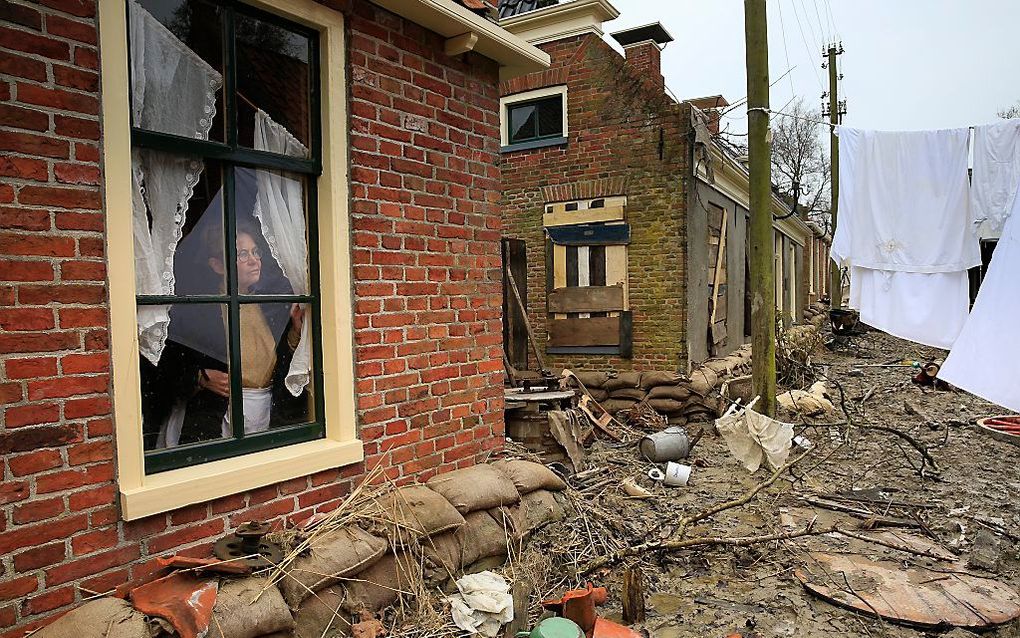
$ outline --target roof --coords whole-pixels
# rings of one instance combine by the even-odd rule
[[[722,95],[713,95],[686,99],[685,101],[690,103],[700,110],[714,109],[723,108],[731,105]]]
[[[514,16],[558,4],[558,0],[499,0],[498,13],[500,19]]]
[[[635,27],[615,32],[610,35],[622,46],[626,46],[650,40],[655,42],[661,45],[673,41],[673,38],[658,21],[651,24]]]

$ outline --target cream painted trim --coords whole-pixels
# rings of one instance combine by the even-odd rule
[[[520,14],[500,21],[501,26],[525,40],[535,45],[589,33],[593,34],[601,38],[603,34],[602,24],[619,16],[619,11],[606,0],[573,0],[545,8]]]
[[[507,112],[508,106],[521,102],[561,95],[562,99],[562,136],[566,137],[568,133],[568,106],[567,94],[568,90],[566,85],[547,87],[500,97],[500,140],[501,146],[508,146],[509,137]]]
[[[374,4],[420,25],[446,38],[451,38],[467,32],[475,33],[479,38],[473,50],[484,56],[500,63],[500,80],[504,81],[525,74],[546,69],[551,65],[549,55],[519,37],[483,18],[451,0],[371,0]]]
[[[124,0],[100,0],[99,7],[102,71],[104,184],[108,234],[108,261],[113,369],[113,407],[116,432],[118,481],[123,518],[131,520],[363,460],[363,446],[357,438],[353,344],[353,317],[347,172],[346,89],[343,15],[311,0],[247,0],[253,5],[320,31],[323,174],[318,181],[321,316],[332,319],[321,330],[326,438],[147,476],[144,472],[135,295],[133,241],[131,229],[130,146],[127,39]]]
[[[447,39],[444,45],[444,53],[448,56],[453,56],[460,55],[469,51],[473,50],[478,41],[478,35],[472,32],[469,32]]]

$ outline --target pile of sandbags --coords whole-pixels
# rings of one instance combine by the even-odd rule
[[[805,308],[803,317],[806,322],[818,327],[820,327],[828,321],[829,317],[829,308],[828,304],[816,301]]]
[[[438,476],[423,485],[412,485],[392,490],[374,499],[357,518],[360,524],[307,531],[307,550],[286,565],[282,577],[276,583],[262,577],[222,578],[208,638],[242,638],[279,637],[314,638],[351,634],[350,618],[362,612],[375,613],[395,603],[402,593],[414,594],[461,575],[498,567],[505,561],[511,548],[537,529],[564,516],[564,482],[544,465],[516,459],[462,469]],[[126,601],[115,598],[99,598],[79,607],[36,634],[38,638],[147,638],[172,631],[165,621],[152,621]]]
[[[575,372],[576,376],[594,398],[608,411],[613,414],[634,408],[639,402],[646,401],[651,408],[667,417],[670,424],[677,425],[713,419],[719,415],[723,403],[718,392],[725,380],[750,373],[751,365],[751,345],[745,345],[729,355],[707,360],[687,377],[674,372],[625,372],[617,373],[595,372]]]

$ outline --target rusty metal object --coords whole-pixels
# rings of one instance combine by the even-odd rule
[[[905,569],[897,562],[872,560],[859,555],[811,552],[810,567],[796,570],[795,575],[808,591],[837,605],[915,627],[932,628],[951,626],[977,630],[992,627],[1020,617],[1017,591],[993,579],[974,575],[961,571],[937,570],[916,566]]]
[[[243,561],[231,561],[174,555],[165,558],[161,557],[156,559],[156,563],[161,567],[192,570],[198,573],[208,572],[235,575],[247,574],[251,571],[251,567]]]
[[[252,521],[242,525],[231,534],[217,541],[213,549],[214,555],[222,560],[235,562],[248,565],[252,569],[262,569],[273,566],[281,561],[284,556],[283,550],[275,543],[265,540],[264,536],[270,531],[270,524]]]
[[[569,619],[578,625],[588,638],[641,638],[640,634],[626,627],[600,617],[596,613],[595,607],[605,603],[608,598],[608,593],[605,587],[595,587],[589,582],[585,589],[569,590],[559,599],[542,601],[542,606],[562,617]]]
[[[147,615],[162,618],[171,624],[180,638],[201,638],[208,633],[218,591],[218,580],[199,577],[186,571],[179,571],[136,588],[130,592],[131,601],[135,609]]]

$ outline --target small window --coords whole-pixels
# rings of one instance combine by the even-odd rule
[[[514,144],[563,137],[563,98],[559,95],[533,101],[508,105],[507,115],[509,124],[508,138],[509,144]]]

